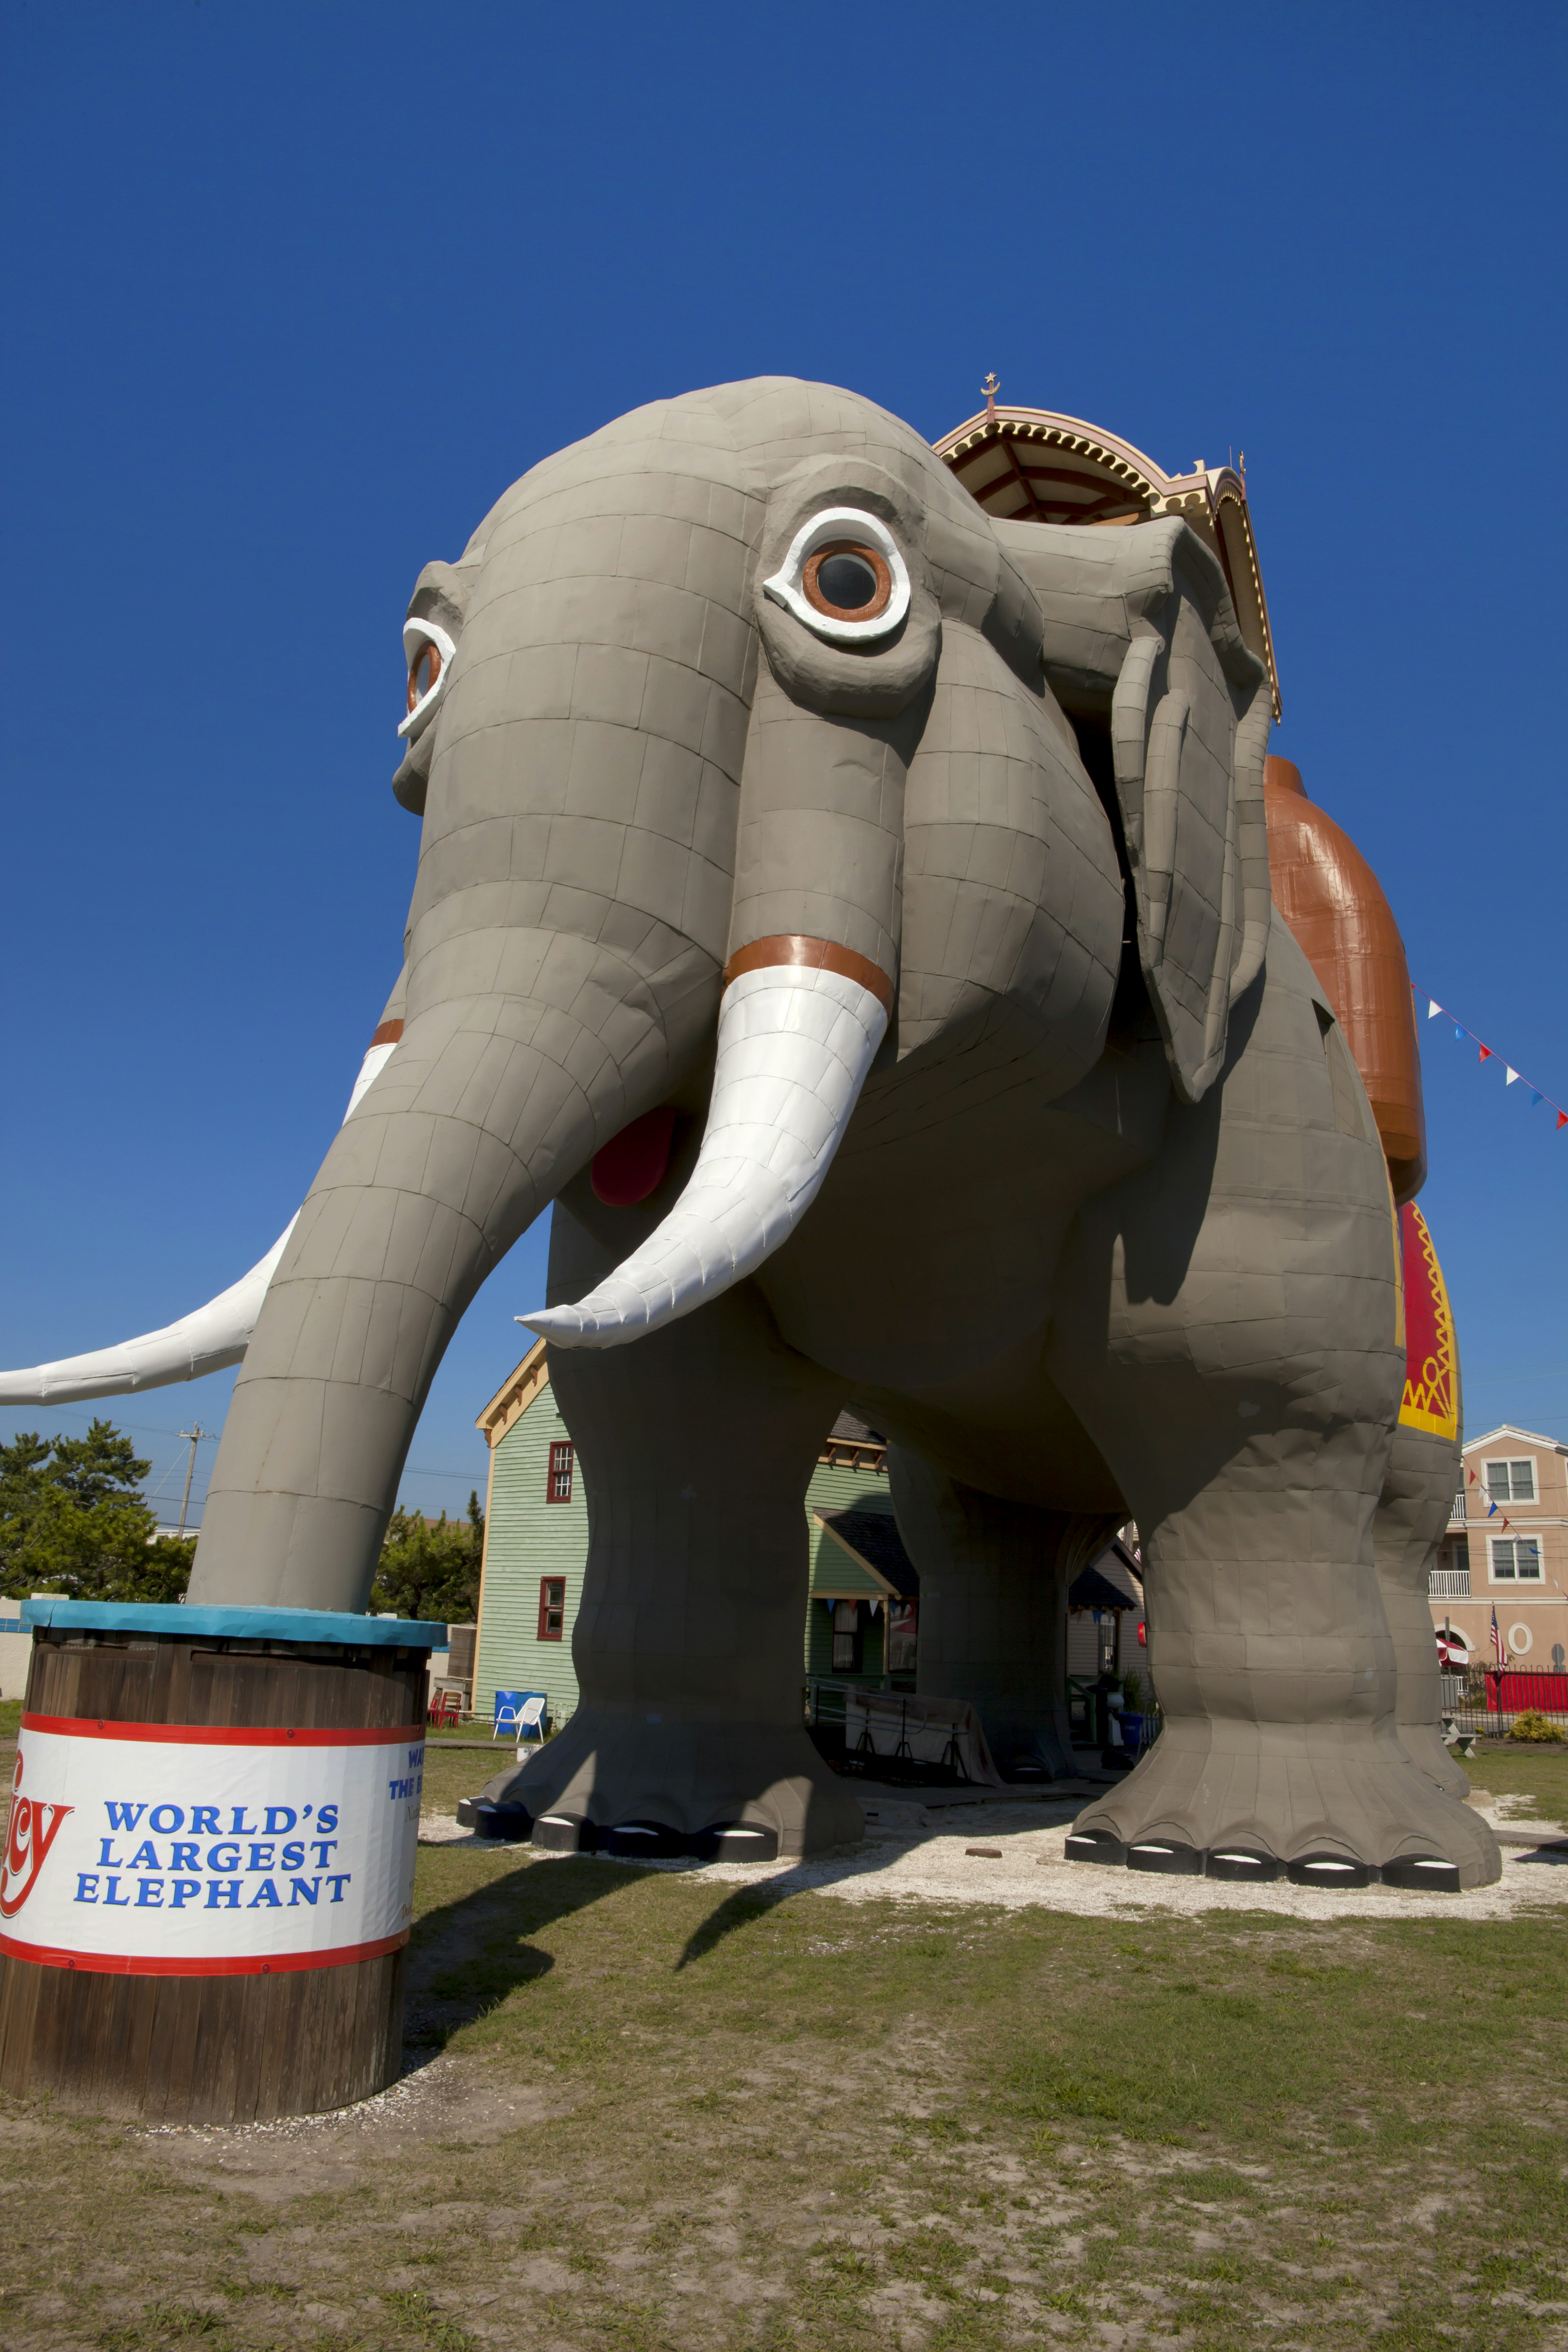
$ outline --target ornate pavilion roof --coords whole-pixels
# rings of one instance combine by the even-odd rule
[[[933,445],[939,455],[987,512],[1000,519],[1093,527],[1128,527],[1163,515],[1178,515],[1196,531],[1223,566],[1244,640],[1267,666],[1277,719],[1281,709],[1277,664],[1247,493],[1244,457],[1240,467],[1196,466],[1188,475],[1170,476],[1131,445],[1079,419],[1035,408],[998,404],[993,394],[986,408]]]

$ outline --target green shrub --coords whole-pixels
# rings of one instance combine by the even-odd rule
[[[1510,1739],[1524,1742],[1562,1744],[1564,1738],[1563,1731],[1538,1710],[1529,1710],[1520,1715],[1515,1720],[1508,1735]]]

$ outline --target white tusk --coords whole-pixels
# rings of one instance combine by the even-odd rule
[[[395,1050],[397,1039],[373,1045],[367,1049],[343,1115],[344,1122],[352,1115],[366,1092]]]
[[[269,1284],[298,1217],[298,1212],[267,1255],[236,1284],[175,1323],[107,1349],[0,1375],[0,1408],[89,1400],[189,1381],[238,1363],[244,1357]],[[395,1050],[403,1026],[396,1022],[397,1035],[373,1044],[365,1054],[343,1118],[351,1116]]]
[[[824,969],[772,964],[741,975],[725,990],[719,1015],[716,1066],[708,1121],[697,1163],[679,1202],[647,1241],[584,1300],[516,1318],[560,1347],[602,1347],[624,1344],[697,1308],[752,1273],[786,1239],[815,1199],[844,1134],[889,1017],[879,996],[857,982]]]
[[[20,1370],[0,1373],[0,1406],[19,1406],[108,1397],[194,1379],[238,1362],[243,1358],[273,1273],[297,1220],[292,1220],[265,1257],[235,1285],[177,1322],[119,1345]]]

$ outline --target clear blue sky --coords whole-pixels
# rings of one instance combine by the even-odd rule
[[[108,1342],[184,1312],[253,1263],[307,1190],[397,966],[418,826],[392,802],[405,600],[424,561],[454,556],[497,494],[538,458],[650,396],[775,370],[857,387],[934,437],[975,410],[989,367],[1008,397],[1085,415],[1179,468],[1245,447],[1287,711],[1275,742],[1373,860],[1396,908],[1415,977],[1499,1050],[1486,1070],[1436,1022],[1425,1037],[1433,1172],[1425,1199],[1459,1316],[1472,1433],[1505,1418],[1568,1436],[1568,1139],[1501,1077],[1506,1057],[1568,1103],[1561,607],[1564,17],[1560,6],[1032,9],[984,16],[921,5],[766,9],[139,0],[136,5],[4,5],[6,536],[5,1024],[11,1129],[0,1175],[0,1360],[19,1364]],[[485,1469],[473,1417],[522,1350],[514,1315],[542,1297],[542,1225],[481,1293],[440,1373],[412,1452],[407,1497],[459,1509]],[[232,1377],[110,1406],[165,1472],[193,1416],[220,1425]],[[19,1418],[79,1429],[85,1410]]]

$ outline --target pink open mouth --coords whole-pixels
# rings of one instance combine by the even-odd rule
[[[631,1206],[647,1198],[662,1181],[668,1167],[676,1117],[674,1108],[663,1105],[630,1123],[594,1156],[590,1173],[595,1198],[607,1206]]]

